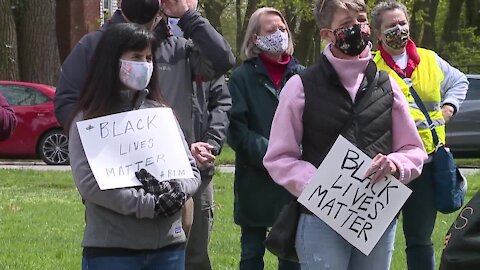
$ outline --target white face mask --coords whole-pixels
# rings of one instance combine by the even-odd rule
[[[120,66],[119,77],[121,82],[126,86],[134,90],[144,90],[147,86],[152,76],[153,70],[153,62],[147,62],[131,61],[120,59]]]
[[[289,41],[288,33],[285,31],[278,30],[272,34],[263,36],[259,35],[256,38],[255,45],[261,50],[268,53],[273,53],[273,54],[285,52],[288,47]]]

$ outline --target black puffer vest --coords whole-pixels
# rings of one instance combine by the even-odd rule
[[[389,154],[392,147],[391,124],[391,115],[393,100],[393,94],[387,73],[380,71],[376,85],[372,89],[368,89],[369,85],[375,81],[377,68],[373,61],[369,63],[365,72],[365,76],[355,98],[355,102],[352,102],[351,98],[341,82],[333,67],[323,54],[318,63],[299,73],[302,80],[305,94],[305,104],[303,116],[304,135],[302,139],[303,159],[318,167],[321,163],[334,143],[339,134],[342,135],[372,158],[378,153]]]

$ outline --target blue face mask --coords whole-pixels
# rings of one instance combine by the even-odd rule
[[[168,26],[169,26],[171,31],[173,35],[179,37],[183,37],[183,32],[179,26],[178,27],[179,18],[168,18]]]

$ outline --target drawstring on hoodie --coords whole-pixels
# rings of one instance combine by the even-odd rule
[[[143,89],[145,90],[138,91],[138,95],[137,93],[133,108],[135,110],[139,109],[144,102],[146,97],[149,93],[149,90],[147,89]]]

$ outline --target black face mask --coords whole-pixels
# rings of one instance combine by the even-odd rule
[[[342,27],[337,29],[333,31],[336,41],[334,45],[336,47],[344,53],[351,56],[356,56],[365,50],[370,41],[370,29],[368,23],[363,23],[361,24],[355,24],[350,27],[346,28]]]

